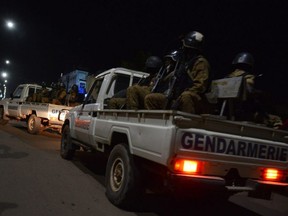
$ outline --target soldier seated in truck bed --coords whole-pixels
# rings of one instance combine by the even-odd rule
[[[75,83],[74,86],[73,84],[70,90],[66,96],[66,100],[65,104],[69,106],[76,106],[80,104],[79,98],[80,99],[78,87]]]
[[[55,85],[57,86],[53,89],[51,96],[52,104],[60,105],[64,105],[65,103],[65,99],[67,94],[66,91],[65,86],[63,82],[59,82]]]

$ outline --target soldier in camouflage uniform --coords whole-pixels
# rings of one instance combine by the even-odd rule
[[[148,57],[145,63],[145,72],[150,73],[149,77],[146,78],[141,81],[133,86],[129,87],[126,89],[120,92],[115,94],[110,100],[108,106],[111,109],[120,109],[124,106],[126,105],[126,108],[131,109],[136,109],[140,107],[144,107],[143,103],[145,95],[149,93],[150,91],[150,87],[149,86],[152,80],[161,67],[162,65],[162,61],[159,57],[155,56],[152,56]],[[142,100],[142,105],[141,103]]]
[[[245,82],[244,83],[245,86],[243,94],[244,94],[243,97],[244,97],[248,96],[246,94],[252,93],[254,90],[255,79],[255,75],[253,74],[254,60],[253,56],[250,53],[246,52],[242,52],[237,54],[232,62],[233,69],[235,69],[226,77],[238,77],[242,76]]]
[[[79,97],[78,98],[79,94],[78,91],[78,87],[75,83],[74,85],[72,85],[71,89],[68,94],[67,97],[68,95],[67,100],[67,105],[70,106],[76,106],[80,104],[78,101]]]
[[[257,123],[265,125],[269,127],[275,128],[281,127],[282,123],[282,119],[279,116],[268,113],[264,105],[261,100],[259,94],[263,94],[260,90],[260,92],[255,89],[255,81],[256,77],[254,73],[254,58],[250,53],[246,52],[241,52],[236,55],[232,62],[232,67],[233,71],[226,77],[243,77],[243,81],[242,91],[241,91],[238,99],[232,101],[233,105],[233,111],[235,115],[235,120],[240,121],[248,121]]]
[[[164,100],[167,98],[163,96],[167,93],[167,92],[169,88],[169,82],[172,77],[174,74],[176,65],[180,58],[182,54],[183,53],[179,50],[173,50],[168,53],[168,54],[164,56],[164,64],[160,71],[158,73],[152,86],[150,93],[145,96],[144,101],[144,105],[146,109],[148,107],[145,105],[145,97],[149,98],[147,99],[146,100],[154,99],[155,98],[161,98],[158,105],[158,101],[154,101],[157,108],[158,107],[165,107],[163,99]]]
[[[154,83],[157,73],[160,69],[162,65],[162,61],[159,57],[155,56],[150,56],[146,61],[145,65],[146,71],[150,74],[149,77],[148,77],[138,84],[128,87],[127,92],[127,102],[126,100],[127,105],[127,109],[136,109],[134,110],[140,109],[144,109],[144,99],[146,95],[150,93]]]
[[[49,103],[49,101],[50,93],[51,93],[47,87],[46,83],[43,82],[42,84],[42,88],[40,94],[39,92],[40,99],[39,97],[39,102],[45,103]]]
[[[194,31],[187,34],[182,41],[183,43],[183,52],[182,56],[180,60],[180,64],[184,64],[189,63],[185,68],[185,72],[181,76],[176,83],[175,89],[173,89],[174,93],[172,99],[172,105],[170,105],[165,94],[150,94],[145,97],[145,105],[147,109],[176,109],[184,112],[193,113],[202,113],[201,106],[201,102],[205,99],[204,94],[207,88],[209,78],[210,66],[208,61],[202,54],[203,35],[198,32]]]
[[[53,96],[52,101],[53,104],[62,105],[66,104],[65,103],[65,99],[67,94],[66,92],[66,89],[64,83],[60,82],[58,83],[57,83],[55,91],[52,96]]]
[[[234,58],[232,62],[232,72],[226,76],[226,78],[239,77],[243,77],[242,87],[240,90],[238,98],[233,99],[229,99],[229,108],[228,113],[224,115],[229,116],[230,119],[250,121],[253,119],[253,114],[255,111],[256,106],[253,96],[255,81],[255,75],[253,74],[254,62],[254,58],[250,53],[246,52],[242,52],[237,54]]]

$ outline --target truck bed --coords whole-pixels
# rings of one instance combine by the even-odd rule
[[[144,110],[140,110],[136,111],[132,110],[105,110],[101,111],[97,111],[99,119],[108,119],[122,121],[129,121],[148,124],[159,125],[163,125],[174,124],[180,128],[194,128],[203,129],[209,131],[225,133],[247,137],[265,139],[273,141],[284,142],[288,142],[288,131],[270,128],[262,125],[249,122],[245,122],[226,120],[223,117],[214,115],[195,115],[182,112],[178,111],[166,110],[158,110],[154,111]]]

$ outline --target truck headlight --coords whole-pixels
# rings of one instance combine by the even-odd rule
[[[60,121],[64,121],[65,119],[66,114],[70,111],[68,110],[61,110],[60,112],[59,110],[58,119]]]

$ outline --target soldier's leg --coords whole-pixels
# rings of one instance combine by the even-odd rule
[[[32,97],[32,101],[35,102],[37,101],[37,93],[33,93]]]
[[[180,96],[179,109],[180,111],[195,114],[196,112],[196,107],[197,105],[201,99],[201,98],[198,94],[192,93],[186,93],[188,94],[183,94]]]
[[[134,110],[140,109],[144,109],[144,99],[146,95],[150,93],[150,91],[148,87],[147,86],[143,86],[136,85],[129,87],[127,90],[127,109],[136,109]]]
[[[118,109],[122,108],[125,104],[126,102],[126,98],[111,98],[109,102],[108,107],[110,109]]]
[[[57,99],[53,99],[52,102],[52,104],[61,105],[61,102]]]
[[[150,110],[161,109],[165,109],[165,105],[167,100],[165,95],[160,93],[153,93],[146,95],[144,100],[145,106],[145,108]]]
[[[42,97],[41,100],[42,103],[49,103],[49,98],[47,97]]]

